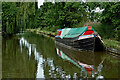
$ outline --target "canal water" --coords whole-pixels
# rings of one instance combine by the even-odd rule
[[[31,33],[26,32],[26,33],[17,34],[16,36],[3,39],[2,42],[2,78],[97,78],[95,79],[102,78],[120,78],[120,70],[119,66],[120,64],[119,57],[113,56],[106,52],[84,52],[72,50],[66,48],[58,45],[59,44],[55,44],[54,40],[49,37],[44,36],[39,34]]]

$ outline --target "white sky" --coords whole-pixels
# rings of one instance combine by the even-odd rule
[[[99,10],[101,9],[98,7],[95,9],[91,11],[100,12],[102,12],[104,9]]]
[[[43,5],[44,0],[38,0],[38,7],[39,9],[41,5]]]

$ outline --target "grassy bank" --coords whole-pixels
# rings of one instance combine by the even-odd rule
[[[54,40],[55,35],[56,37],[57,32],[48,31],[44,30],[42,30],[39,28],[37,29],[27,29],[27,31],[36,33],[37,34],[44,34],[45,36],[52,37]]]
[[[115,40],[107,39],[103,39],[104,44],[106,47],[113,48],[119,50],[120,50],[120,42],[119,42]]]

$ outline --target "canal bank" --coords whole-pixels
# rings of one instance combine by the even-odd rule
[[[56,35],[57,34],[49,31],[48,31],[37,29],[26,29],[26,31],[31,32],[33,32],[37,34],[43,34],[44,36],[51,37],[53,39],[54,39]]]
[[[104,44],[106,48],[105,50],[108,52],[109,52],[113,55],[119,56],[120,54],[120,42],[114,40],[108,39],[103,39]],[[35,32],[37,34],[42,34],[46,36],[51,37],[53,40],[54,38],[56,35],[56,34],[57,33],[48,31],[37,29],[27,29],[27,31],[31,32]]]

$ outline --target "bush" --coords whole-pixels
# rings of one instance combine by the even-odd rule
[[[76,24],[75,24],[72,26],[70,27],[75,28],[83,27],[85,23],[86,22],[81,22]]]
[[[115,27],[113,25],[109,24],[96,24],[98,25],[93,25],[93,26],[96,32],[97,31],[99,33],[102,38],[114,38],[115,36],[115,30],[114,32]]]
[[[56,32],[58,31],[56,30],[61,28],[58,26],[53,25],[50,29],[50,31],[55,32]]]
[[[116,32],[115,36],[116,40],[120,41],[120,26],[116,28],[115,31]]]

